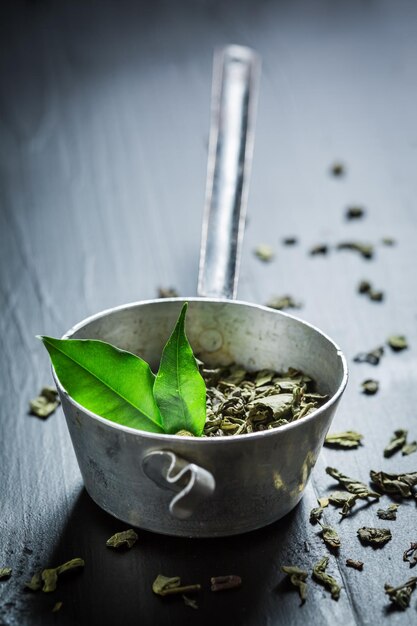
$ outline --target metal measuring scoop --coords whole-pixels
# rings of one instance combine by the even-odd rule
[[[199,537],[233,535],[265,526],[287,514],[300,500],[347,381],[346,360],[337,345],[318,329],[289,315],[261,306],[235,300],[240,252],[244,226],[248,176],[252,154],[254,114],[260,63],[256,52],[240,46],[229,46],[216,53],[213,84],[213,99],[206,200],[197,297],[154,300],[124,305],[102,312],[81,322],[66,333],[65,337],[100,339],[140,355],[156,369],[164,345],[174,325],[184,301],[188,301],[187,334],[194,351],[206,364],[219,365],[235,362],[249,370],[268,369],[279,371],[292,367],[302,370],[316,380],[321,392],[328,394],[329,400],[312,414],[290,424],[271,430],[227,437],[197,438],[149,433],[122,426],[94,414],[70,398],[55,376],[72,441],[86,489],[95,502],[109,513],[130,524],[164,534]]]

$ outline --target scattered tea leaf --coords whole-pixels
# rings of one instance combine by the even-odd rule
[[[403,448],[406,443],[407,436],[408,432],[407,430],[400,429],[396,430],[391,438],[389,443],[384,450],[384,457],[389,458],[398,451]]]
[[[241,577],[236,575],[223,575],[221,576],[211,577],[210,581],[211,583],[211,591],[215,592],[233,589],[239,588],[242,583]]]
[[[138,539],[138,535],[133,529],[129,529],[115,534],[109,538],[106,542],[106,546],[117,549],[122,548],[126,548],[131,549]]]
[[[410,566],[410,568],[415,566],[417,563],[417,542],[411,542],[410,544],[410,548],[406,550],[405,551],[403,555],[403,561],[405,562],[409,562]]]
[[[361,441],[364,436],[354,431],[347,431],[339,433],[329,434],[325,437],[324,445],[329,447],[333,447],[345,449],[357,448],[361,445]]]
[[[340,593],[341,588],[337,582],[333,577],[326,573],[326,569],[329,561],[329,557],[325,556],[313,566],[312,578],[317,582],[322,585],[330,591],[332,599],[337,600],[339,599]]]
[[[206,418],[206,385],[201,375],[194,355],[185,333],[185,319],[188,303],[184,303],[176,325],[163,351],[159,369],[154,382],[153,391],[156,402],[159,408],[165,432],[174,434],[183,428],[199,437],[202,433]]]
[[[166,288],[162,287],[158,287],[158,297],[161,298],[171,298],[178,297],[179,295],[178,291],[174,288],[170,287]]]
[[[57,601],[54,605],[52,609],[53,614],[54,613],[59,612],[63,605],[63,602],[61,601]]]
[[[38,571],[32,576],[31,580],[25,583],[25,587],[33,591],[38,591],[42,586],[42,571]]]
[[[330,467],[326,467],[326,473],[333,477],[337,481],[344,486],[346,490],[353,494],[362,499],[366,499],[370,497],[378,499],[380,498],[380,494],[370,491],[368,487],[363,483],[355,479],[349,477],[345,475],[336,469]]]
[[[380,360],[384,353],[384,348],[381,346],[369,352],[364,352],[360,353],[353,358],[354,362],[363,363],[368,363],[372,365],[378,365]]]
[[[403,446],[401,451],[403,456],[412,454],[413,453],[417,450],[417,441],[413,441]]]
[[[386,583],[384,586],[385,592],[389,597],[389,598],[394,605],[403,610],[409,607],[411,595],[415,588],[417,583],[417,576],[409,579],[406,583],[395,588],[390,585]]]
[[[270,262],[274,257],[274,251],[272,247],[270,245],[266,244],[260,244],[255,248],[254,252],[255,254],[258,258],[259,259],[264,262]]]
[[[373,288],[370,282],[366,280],[362,280],[358,286],[358,292],[368,296],[370,300],[375,301],[382,301],[384,298],[384,294],[381,290],[377,290]]]
[[[359,283],[358,288],[358,292],[361,294],[366,294],[370,292],[372,288],[372,287],[370,282],[366,280],[363,280]]]
[[[371,259],[374,254],[374,248],[372,244],[351,241],[349,242],[342,242],[337,245],[337,250],[350,250],[357,251],[363,258],[367,259]]]
[[[153,432],[163,432],[160,412],[153,396],[154,377],[147,363],[132,353],[121,350],[105,342],[97,340],[56,339],[49,337],[40,337],[49,353],[57,375],[62,385],[70,396],[84,407],[105,418],[130,427]]]
[[[344,175],[345,173],[345,166],[340,162],[336,162],[331,165],[330,171],[332,175],[336,177],[340,177]]]
[[[378,548],[383,546],[392,539],[391,531],[389,529],[368,527],[363,527],[357,530],[357,534],[361,542],[366,545],[368,544],[374,547]]]
[[[44,386],[37,397],[30,401],[30,413],[38,417],[42,418],[46,418],[54,412],[60,403],[58,392],[55,388],[48,386]]]
[[[362,571],[364,563],[358,560],[356,560],[348,558],[347,560],[346,558],[346,565],[357,570]]]
[[[11,576],[12,572],[12,568],[8,567],[0,567],[0,580],[4,580],[9,578]]]
[[[391,474],[380,471],[379,473],[371,469],[370,474],[372,482],[384,493],[392,495],[397,495],[406,498],[414,497],[415,496],[413,488],[417,483],[417,472],[414,472],[402,474]]]
[[[374,395],[378,392],[379,388],[379,381],[378,381],[374,379],[366,379],[361,383],[363,393],[366,395]]]
[[[283,244],[287,246],[292,246],[297,244],[298,243],[298,239],[295,237],[287,237],[283,239]]]
[[[321,506],[313,508],[310,512],[309,519],[309,520],[312,525],[314,525],[319,522],[322,516],[324,510],[325,509]]]
[[[306,601],[307,586],[306,581],[308,577],[308,571],[303,570],[296,566],[281,566],[281,571],[287,575],[292,585],[299,589],[298,590],[302,604]]]
[[[387,246],[392,246],[396,245],[396,242],[393,238],[389,237],[385,237],[381,239],[382,244],[383,244]]]
[[[369,293],[369,298],[371,301],[380,302],[384,300],[384,292],[380,290],[371,290]]]
[[[351,510],[355,504],[359,496],[348,492],[337,491],[329,494],[329,502],[335,506],[342,507],[341,515],[342,519],[348,516]]]
[[[382,509],[377,509],[377,514],[378,518],[385,520],[396,520],[396,514],[399,507],[399,505],[397,504],[390,504],[386,510]]]
[[[365,211],[363,207],[355,206],[351,206],[346,209],[346,214],[345,212],[346,219],[351,220],[362,218],[365,214]]]
[[[42,591],[47,593],[55,590],[57,585],[58,576],[68,571],[84,567],[85,563],[83,559],[77,557],[55,568],[47,568],[35,573],[31,580],[25,583],[26,587],[34,591],[40,590],[42,586]]]
[[[326,244],[319,244],[311,247],[309,253],[311,256],[326,255],[328,255],[327,254],[329,250],[329,246]]]
[[[194,609],[198,609],[199,608],[196,600],[195,599],[187,598],[189,597],[183,594],[182,597],[184,601],[184,604],[189,607]]]
[[[180,577],[167,577],[163,575],[158,575],[154,581],[152,585],[152,590],[155,594],[163,596],[169,595],[180,594],[195,592],[200,591],[201,587],[201,584],[196,584],[181,586],[181,581]]]
[[[337,531],[331,527],[323,524],[318,520],[318,522],[321,527],[321,533],[324,543],[329,547],[333,549],[339,549],[341,544]]]
[[[282,310],[294,308],[301,308],[302,304],[294,300],[292,296],[288,295],[282,296],[274,296],[270,298],[266,304],[267,307],[277,310]]]
[[[327,497],[322,497],[317,499],[319,504],[323,509],[327,507],[329,503],[329,498]]]
[[[402,335],[393,335],[387,338],[387,345],[389,345],[393,351],[401,351],[408,348],[408,343],[406,337]]]

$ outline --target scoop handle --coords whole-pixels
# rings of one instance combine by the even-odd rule
[[[203,221],[198,286],[197,293],[201,296],[234,299],[236,297],[241,250],[245,224],[248,187],[254,143],[254,127],[261,63],[259,55],[250,48],[233,45],[215,51],[212,88],[211,120],[205,206]]]

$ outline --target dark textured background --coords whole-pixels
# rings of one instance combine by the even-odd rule
[[[367,481],[369,468],[397,471],[417,470],[417,455],[384,459],[381,453],[395,427],[409,428],[411,440],[417,438],[417,328],[416,254],[417,154],[417,4],[411,0],[335,2],[331,0],[131,2],[125,1],[42,0],[1,2],[0,175],[1,420],[0,425],[0,565],[13,567],[12,579],[0,583],[0,624],[11,626],[62,624],[244,624],[251,625],[416,624],[417,592],[405,614],[389,610],[383,583],[401,584],[413,574],[401,554],[417,537],[416,504],[405,501],[395,522],[379,522],[373,506],[363,506],[339,527],[343,545],[338,558],[331,556],[329,570],[344,586],[338,603],[315,583],[309,581],[308,602],[300,609],[297,594],[281,582],[280,564],[295,563],[308,568],[327,551],[315,528],[308,523],[308,511],[334,484],[324,472],[325,465],[337,465],[346,473]],[[331,430],[356,429],[364,434],[364,446],[355,452],[323,450],[302,503],[288,517],[265,529],[233,539],[195,541],[162,537],[141,530],[138,544],[129,554],[115,554],[104,547],[106,538],[124,526],[100,510],[85,493],[61,410],[44,422],[27,415],[28,402],[51,377],[47,355],[34,335],[42,333],[58,336],[87,315],[126,302],[155,297],[157,286],[175,286],[182,295],[195,294],[206,165],[213,46],[233,42],[255,47],[264,58],[254,163],[239,292],[240,299],[263,303],[273,294],[291,294],[305,304],[298,314],[331,335],[343,348],[351,365],[350,382]],[[151,593],[151,582],[159,572],[206,584],[211,575],[233,572],[243,575],[244,589],[227,594],[201,593],[198,613],[175,598],[165,602]],[[57,564],[75,556],[85,557],[85,571],[62,582],[54,595],[23,592],[23,583],[40,567]],[[355,353],[381,345],[390,333],[405,333],[411,349],[397,355],[388,351],[377,368],[351,363]],[[333,245],[344,239],[358,239],[376,244],[375,259],[367,261],[353,253],[331,251],[327,257],[309,257],[308,248],[323,241]],[[381,550],[361,547],[355,534],[358,526],[390,526],[394,539]],[[387,293],[384,303],[373,303],[356,293],[357,282],[365,277]],[[276,249],[276,260],[264,266],[253,255],[253,248],[264,240]],[[360,381],[371,376],[381,380],[381,392],[373,398],[360,394]],[[363,205],[368,212],[363,220],[347,223],[343,213],[349,204]],[[329,175],[329,165],[338,158],[346,164],[347,174],[340,180]],[[363,573],[345,568],[346,556],[365,561]],[[282,246],[282,237],[296,235],[300,244],[291,248]],[[338,524],[338,511],[332,508],[324,513],[327,523]],[[383,246],[380,238],[390,235],[398,241],[394,248]],[[60,613],[50,613],[57,599],[64,603]]]

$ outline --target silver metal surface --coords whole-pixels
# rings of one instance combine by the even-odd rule
[[[244,230],[249,178],[253,151],[255,116],[258,92],[260,71],[260,58],[253,50],[240,46],[229,46],[216,52],[213,72],[212,107],[205,207],[203,221],[199,275],[197,292],[199,296],[236,298],[241,249]]]
[[[187,334],[195,352],[209,364],[238,362],[249,369],[268,368],[279,370],[292,366],[301,369],[317,380],[319,389],[330,396],[329,401],[315,413],[289,425],[265,432],[220,438],[197,438],[152,434],[121,426],[93,414],[72,400],[56,380],[76,455],[87,491],[102,508],[127,523],[160,533],[187,536],[218,536],[235,534],[259,528],[276,520],[288,513],[300,500],[347,381],[346,361],[339,348],[319,330],[286,314],[260,306],[234,301],[187,298],[189,305],[187,316]],[[80,323],[69,332],[70,337],[100,339],[139,354],[156,369],[164,343],[168,338],[185,299],[178,298],[130,304],[101,313]],[[197,506],[192,516],[186,519],[174,518],[169,511],[173,494],[169,490],[160,488],[144,471],[144,459],[154,451],[169,452],[209,472],[215,480],[215,491]],[[161,471],[161,482],[166,474]]]
[[[172,452],[166,451],[154,451],[146,455],[143,460],[143,467],[145,474],[159,486],[165,489],[167,488],[179,493],[171,501],[169,508],[170,514],[179,519],[186,519],[193,515],[200,502],[210,497],[215,492],[215,481],[210,472],[194,464],[186,461]]]
[[[338,347],[325,335],[309,324],[280,312],[257,305],[222,299],[235,296],[240,242],[243,235],[242,207],[245,203],[247,166],[250,159],[252,94],[258,60],[252,51],[233,46],[218,57],[223,68],[220,92],[221,107],[212,145],[217,145],[213,168],[209,172],[208,194],[201,256],[199,294],[212,294],[218,298],[177,298],[136,303],[115,308],[86,319],[68,332],[65,337],[103,340],[139,355],[157,369],[164,344],[169,337],[184,301],[188,301],[187,334],[196,355],[208,364],[217,365],[237,362],[249,370],[268,368],[279,371],[292,367],[300,369],[317,381],[319,390],[329,395],[329,401],[314,413],[295,422],[276,429],[252,434],[211,438],[153,434],[124,427],[91,413],[69,397],[55,376],[68,426],[86,489],[97,504],[116,517],[130,524],[164,534],[203,537],[233,535],[265,526],[287,514],[300,500],[347,381],[346,360]],[[172,489],[180,492],[172,499]]]

